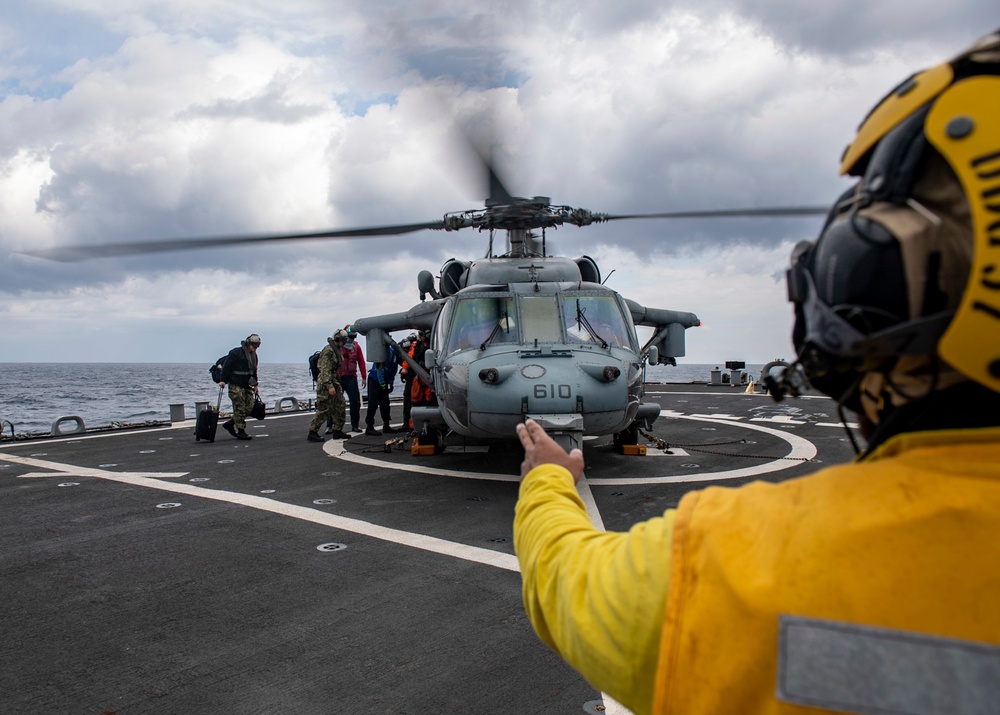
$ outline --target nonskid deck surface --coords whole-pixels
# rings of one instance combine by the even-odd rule
[[[6,643],[0,664],[0,710],[7,712],[88,713],[392,713],[461,712],[578,713],[592,707],[599,694],[537,640],[524,614],[511,530],[521,452],[515,442],[450,448],[442,455],[415,457],[391,435],[314,444],[305,440],[309,415],[297,412],[248,423],[252,441],[236,441],[221,429],[214,443],[194,442],[193,421],[167,428],[14,443],[0,447],[1,605]],[[737,485],[756,478],[782,480],[850,459],[853,453],[830,400],[809,398],[776,404],[764,395],[745,395],[737,388],[651,385],[646,397],[664,406],[645,457],[618,455],[607,437],[586,441],[587,475],[579,487],[596,523],[620,530],[675,505],[685,492],[708,483]]]

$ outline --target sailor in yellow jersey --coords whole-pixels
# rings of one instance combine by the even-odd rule
[[[796,246],[788,274],[789,296],[794,305],[797,361],[771,389],[778,399],[809,383],[858,415],[868,443],[854,462],[780,484],[760,483],[688,493],[676,509],[617,534],[594,529],[574,486],[585,469],[581,451],[565,452],[532,420],[517,428],[525,453],[514,526],[515,548],[522,568],[524,605],[539,637],[599,688],[637,713],[1000,713],[1000,30],[955,58],[903,82],[868,116],[843,158],[842,171],[860,181],[836,203],[818,240]]]

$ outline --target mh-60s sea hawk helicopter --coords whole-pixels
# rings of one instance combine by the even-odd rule
[[[432,273],[423,270],[417,279],[422,302],[405,312],[357,319],[352,327],[367,337],[368,359],[378,363],[388,359],[387,345],[394,345],[413,371],[434,389],[437,405],[413,407],[411,414],[418,441],[440,448],[447,434],[477,439],[511,438],[516,424],[532,417],[567,448],[582,447],[583,435],[613,435],[619,448],[637,444],[639,426],[649,428],[661,411],[656,403],[643,403],[643,362],[674,364],[685,352],[685,329],[701,324],[695,313],[647,308],[602,285],[599,266],[588,256],[570,258],[547,255],[544,230],[567,223],[582,226],[612,218],[580,209],[552,205],[547,197],[522,198],[505,195],[488,199],[485,209],[446,215],[439,229],[476,228],[490,233],[489,249],[485,258],[471,261],[448,260],[441,269],[436,285]],[[411,359],[389,334],[408,329],[427,330],[431,340],[422,365]],[[654,327],[653,336],[640,347],[635,328],[635,324]],[[492,251],[497,231],[506,231],[506,250],[498,256]]]
[[[584,435],[612,435],[619,450],[637,444],[639,427],[650,427],[661,411],[656,403],[643,403],[643,364],[674,364],[685,352],[685,330],[701,324],[695,313],[645,307],[602,285],[599,267],[589,256],[571,258],[547,255],[545,230],[567,224],[581,226],[621,219],[795,216],[827,214],[826,207],[769,208],[612,215],[552,204],[547,197],[522,198],[510,195],[486,161],[491,195],[483,209],[447,214],[439,221],[314,232],[179,239],[50,248],[23,253],[60,261],[279,241],[398,235],[424,230],[455,230],[471,228],[489,232],[489,246],[485,258],[470,261],[448,260],[442,267],[436,285],[433,274],[423,270],[418,277],[421,302],[405,312],[360,318],[352,326],[367,337],[367,358],[374,363],[387,361],[389,344],[406,355],[390,333],[406,330],[428,330],[431,341],[422,365],[405,355],[406,362],[435,392],[436,405],[413,407],[411,415],[419,444],[439,450],[448,436],[476,439],[512,439],[516,423],[534,418],[566,448],[581,447]],[[496,231],[506,231],[506,251],[494,256]],[[635,325],[653,327],[652,336],[640,346]]]

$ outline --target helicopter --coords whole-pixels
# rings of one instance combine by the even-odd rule
[[[619,215],[602,214],[552,203],[548,196],[525,198],[510,195],[490,170],[491,194],[483,209],[446,215],[438,228],[450,231],[469,228],[490,233],[486,257],[472,261],[446,260],[436,278],[427,270],[417,276],[421,302],[406,312],[355,319],[351,327],[367,337],[369,360],[386,362],[390,344],[414,372],[433,388],[438,404],[412,407],[411,416],[417,441],[440,451],[447,435],[478,439],[511,438],[517,423],[533,418],[565,449],[582,448],[584,436],[613,435],[613,444],[619,452],[636,453],[640,428],[649,429],[661,412],[658,403],[643,402],[645,364],[676,365],[676,359],[685,355],[685,330],[702,325],[695,313],[644,306],[603,285],[598,264],[586,254],[573,259],[548,254],[545,230],[567,224],[580,227],[619,219],[739,216],[797,216],[828,212],[826,208],[805,207]],[[422,365],[411,359],[389,333],[407,329],[425,330],[431,339]],[[653,327],[652,336],[640,345],[635,326]],[[505,252],[494,253],[497,231],[506,232]]]
[[[599,266],[587,255],[572,259],[547,253],[545,230],[566,223],[583,226],[610,218],[584,210],[552,205],[548,197],[525,198],[506,195],[488,198],[485,209],[445,215],[443,229],[473,228],[490,233],[486,257],[469,261],[448,259],[436,278],[427,270],[417,276],[421,302],[406,312],[355,319],[351,327],[367,337],[369,361],[388,361],[390,344],[411,370],[433,389],[437,405],[411,407],[411,418],[416,435],[415,454],[423,443],[440,452],[448,435],[477,439],[510,438],[517,423],[531,417],[567,449],[582,447],[584,435],[614,435],[615,446],[622,450],[638,443],[639,427],[650,428],[659,414],[659,404],[643,402],[643,361],[672,365],[683,355],[685,330],[701,324],[695,313],[643,307],[602,284]],[[389,334],[406,329],[424,330],[430,341],[420,365]],[[651,339],[640,346],[635,325],[654,327]],[[505,251],[494,252],[498,230],[506,232]]]

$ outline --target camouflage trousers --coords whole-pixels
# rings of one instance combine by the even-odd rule
[[[332,420],[332,427],[335,431],[342,430],[346,419],[345,415],[346,405],[343,387],[339,384],[334,384],[336,395],[329,395],[327,389],[317,389],[316,414],[309,426],[309,431],[316,432],[328,419]]]
[[[245,429],[246,425],[246,419],[254,405],[254,394],[252,389],[231,384],[228,385],[228,394],[232,402],[233,408],[233,419],[234,425],[237,430]]]

